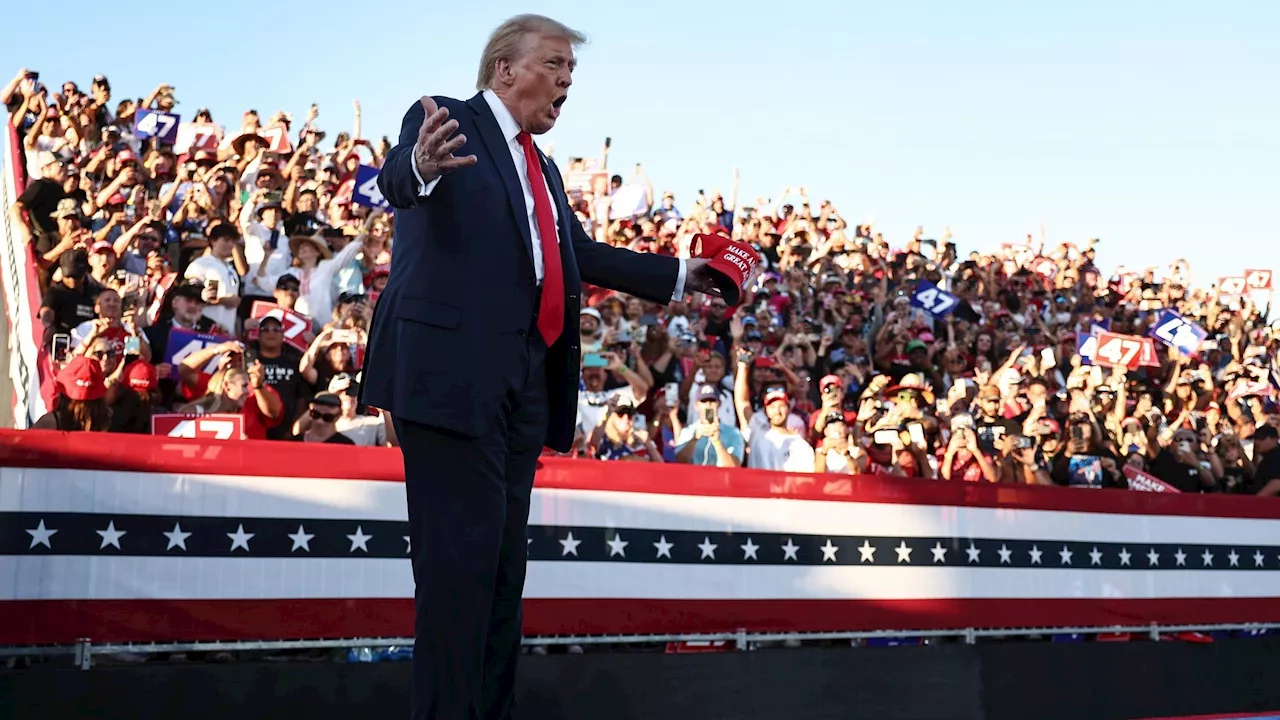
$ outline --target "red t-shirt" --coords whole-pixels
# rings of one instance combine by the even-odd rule
[[[283,421],[284,415],[283,410],[279,417],[273,419],[263,414],[260,409],[256,400],[250,395],[241,410],[244,421],[244,429],[245,439],[267,440],[266,430],[275,427]],[[199,373],[195,386],[182,385],[179,389],[180,395],[192,400],[202,397],[208,392],[207,388],[213,374]],[[264,391],[280,400],[278,393],[269,385],[263,385]]]

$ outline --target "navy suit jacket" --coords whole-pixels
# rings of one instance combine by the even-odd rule
[[[507,144],[487,101],[479,94],[466,101],[435,96],[438,107],[446,108],[468,140],[457,155],[477,155],[477,164],[446,173],[427,198],[418,196],[420,187],[413,171],[413,150],[425,112],[417,101],[404,116],[399,143],[390,152],[377,180],[380,190],[394,210],[394,249],[389,280],[377,303],[372,321],[361,386],[361,401],[402,418],[472,437],[482,436],[495,424],[507,391],[523,387],[526,368],[523,360],[538,298],[531,237],[523,191]],[[638,253],[591,241],[569,208],[559,169],[539,151],[542,167],[558,212],[559,243],[566,297],[564,332],[546,355],[549,413],[546,446],[566,452],[573,442],[580,368],[579,317],[582,281],[664,303],[671,301],[681,261],[670,257]]]

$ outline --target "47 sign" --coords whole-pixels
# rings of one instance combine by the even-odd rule
[[[1159,362],[1154,348],[1154,344],[1150,338],[1131,336],[1101,331],[1097,336],[1097,343],[1093,358],[1093,364],[1114,367],[1124,367],[1131,370],[1144,366],[1158,366]]]
[[[243,416],[236,414],[213,414],[196,416],[183,414],[157,414],[152,416],[152,435],[192,439],[223,440],[244,440]]]
[[[953,311],[958,303],[957,297],[926,281],[921,281],[917,287],[910,304],[923,309],[935,317],[942,317]]]
[[[1199,350],[1200,345],[1207,337],[1207,332],[1195,323],[1170,310],[1165,310],[1159,317],[1155,326],[1151,331],[1151,335],[1169,345],[1176,348],[1184,355],[1191,356]]]
[[[385,209],[389,206],[379,188],[377,182],[379,170],[371,166],[361,165],[357,169],[352,197],[353,201],[358,204],[377,209]]]

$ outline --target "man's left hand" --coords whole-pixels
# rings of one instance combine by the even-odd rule
[[[710,260],[706,258],[691,258],[686,261],[686,290],[698,292],[720,297],[721,293],[714,281],[713,271],[709,266]]]

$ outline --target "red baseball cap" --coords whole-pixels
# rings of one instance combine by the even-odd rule
[[[71,359],[57,375],[57,382],[63,392],[70,400],[88,401],[102,398],[105,394],[104,375],[101,366],[97,360],[83,356],[76,356]]]
[[[785,402],[789,401],[789,397],[785,389],[779,388],[775,388],[767,391],[764,397],[764,404],[766,407],[774,402],[781,401]]]
[[[93,244],[90,249],[90,254],[102,253],[103,252],[108,252],[114,255],[115,254],[113,245],[109,242],[105,241],[98,241]]]
[[[137,360],[127,366],[124,372],[125,379],[130,388],[141,391],[152,391],[158,386],[158,376],[156,368],[151,364],[142,360]]]
[[[126,162],[137,162],[138,156],[133,151],[125,149],[119,152],[116,157],[117,166]]]
[[[713,270],[712,278],[727,304],[734,306],[738,305],[743,293],[754,276],[760,261],[759,254],[748,244],[734,241],[727,237],[717,234],[697,234],[691,244],[691,256],[710,259],[709,267]]]
[[[820,390],[825,391],[828,387],[833,385],[836,386],[843,387],[842,379],[838,376],[833,374],[828,374],[821,379],[819,384]]]

